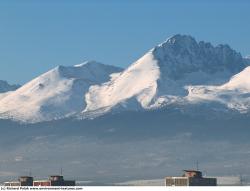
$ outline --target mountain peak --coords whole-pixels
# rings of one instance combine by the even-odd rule
[[[72,66],[59,66],[41,75],[27,83],[17,90],[11,93],[0,100],[0,114],[4,118],[14,118],[21,121],[37,122],[42,121],[57,119],[70,116],[83,110],[86,104],[84,98],[85,93],[86,93],[91,85],[95,85],[103,83],[109,80],[111,76],[110,75],[114,73],[121,72],[122,69],[112,66],[101,64],[93,61],[91,62],[86,62],[80,65]]]
[[[91,61],[93,60],[89,61],[86,61],[82,63],[71,66],[67,66],[59,65],[55,68],[53,69],[58,70],[64,70],[66,68],[76,68],[74,69],[79,70],[81,68],[86,68],[92,66],[99,67],[108,66],[106,65],[105,65],[99,62],[95,61]]]
[[[92,65],[99,66],[97,65],[101,66],[105,65],[101,63],[93,60],[89,60],[87,61],[86,61],[80,64],[74,65],[74,67],[84,67]]]
[[[232,76],[241,71],[246,67],[246,63],[240,54],[233,50],[227,45],[221,45],[215,46],[206,42],[198,42],[192,37],[188,35],[183,35],[177,34],[167,39],[166,41],[152,49],[126,69],[117,77],[106,83],[99,86],[91,87],[89,91],[86,95],[87,106],[84,112],[93,111],[97,111],[101,108],[110,109],[123,107],[132,109],[141,107],[145,109],[155,108],[170,104],[182,102],[188,94],[186,87],[190,86],[209,85],[221,85],[227,82]]]
[[[184,43],[188,44],[192,44],[197,42],[196,41],[192,36],[188,35],[186,35],[176,34],[169,38],[163,43],[161,44],[186,44]]]
[[[187,74],[194,72],[204,72],[208,74],[211,74],[223,71],[228,72],[234,74],[241,71],[246,67],[246,63],[242,57],[241,54],[232,49],[227,45],[223,45],[213,46],[212,44],[202,41],[198,42],[192,37],[188,35],[179,35],[179,34],[171,37],[161,44],[157,46],[151,51],[157,61],[159,66],[167,73],[170,78],[175,79],[181,79]]]
[[[230,96],[235,97],[235,92],[250,92],[249,83],[241,83],[248,80],[249,72],[249,68],[238,75],[235,75],[243,70],[248,64],[249,59],[242,58],[241,54],[232,49],[227,45],[220,45],[214,46],[210,43],[202,41],[198,42],[191,36],[178,34],[171,37],[148,52],[123,71],[122,69],[114,66],[105,65],[95,61],[87,61],[77,65],[71,66],[59,66],[38,77],[17,90],[3,97],[0,101],[0,117],[12,117],[18,120],[29,121],[40,121],[57,119],[70,116],[75,116],[83,111],[83,116],[89,116],[103,113],[110,111],[154,109],[169,105],[188,104],[209,98],[208,100],[221,100],[226,102],[223,98],[231,92]],[[213,94],[218,94],[223,97],[217,97]]]
[[[62,66],[60,65],[55,68],[49,72],[54,72],[58,73],[60,77],[78,79],[85,79],[93,81],[99,81],[108,80],[106,73],[119,72],[123,70],[121,68],[109,65],[107,65],[94,61],[87,61],[80,64],[72,66]]]
[[[178,52],[182,49],[189,49],[193,47],[197,47],[198,45],[196,41],[192,36],[188,35],[175,34],[177,35],[172,36],[162,43],[156,46],[153,50],[154,51],[159,51],[157,50],[162,49],[166,50],[171,49],[174,53],[174,51]]]

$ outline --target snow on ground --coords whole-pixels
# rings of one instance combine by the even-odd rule
[[[0,100],[12,93],[12,91],[8,91],[10,92],[0,93]]]
[[[87,107],[86,107],[85,111],[94,110],[101,108],[110,107],[114,106],[119,103],[125,101],[130,98],[134,96],[140,102],[142,106],[146,107],[151,101],[156,92],[157,85],[156,82],[159,78],[160,73],[156,62],[153,57],[151,52],[149,52],[140,59],[135,63],[128,68],[125,72],[120,73],[120,75],[113,78],[110,82],[106,83],[101,86],[92,86],[86,96]]]
[[[249,111],[250,107],[250,67],[247,67],[241,72],[235,75],[226,83],[222,85],[218,86],[191,86],[187,87],[189,93],[187,97],[188,100],[192,102],[207,101],[216,101],[226,105],[229,108],[237,110],[241,112],[245,112]]]

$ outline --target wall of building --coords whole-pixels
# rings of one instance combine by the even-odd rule
[[[166,177],[165,182],[166,180],[166,186],[188,186],[189,182],[187,177]]]
[[[189,178],[189,186],[215,186],[217,185],[217,181],[216,178]]]

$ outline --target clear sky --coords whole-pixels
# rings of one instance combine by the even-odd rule
[[[244,56],[250,54],[250,0],[237,0],[233,1],[227,0],[150,0],[80,0],[15,0],[0,0],[0,79],[6,80],[12,83],[18,83],[22,84],[58,65],[73,65],[78,64],[86,60],[95,60],[103,63],[125,67],[140,57],[147,51],[170,36],[178,33],[192,35],[198,40],[203,40],[211,42],[215,45],[221,43],[226,43],[238,51]]]

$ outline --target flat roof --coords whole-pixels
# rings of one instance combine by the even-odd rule
[[[3,182],[6,183],[21,183],[18,181],[10,181],[8,182]]]
[[[196,170],[182,170],[185,172],[200,172],[202,171]]]
[[[64,177],[61,175],[50,175],[50,177]]]
[[[35,182],[50,182],[50,180],[34,180],[36,181],[32,181]]]

